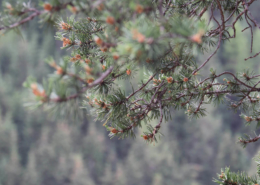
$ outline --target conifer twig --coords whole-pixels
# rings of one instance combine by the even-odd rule
[[[0,27],[0,30],[9,29],[11,29],[19,26],[29,21],[42,14],[44,11],[39,11],[35,9],[33,14],[32,14],[26,18],[24,18],[24,19],[9,26],[4,27]]]
[[[34,8],[30,8],[21,13],[33,12],[34,12],[34,13],[27,17],[23,19],[22,20],[12,24],[12,25],[0,27],[0,30],[3,30],[15,28],[30,21],[36,17],[37,17],[42,14],[47,12],[45,11],[40,11]],[[56,12],[61,10],[67,8],[68,4],[69,5],[73,6],[73,3],[71,2],[67,3],[66,3],[56,7],[53,7],[53,10],[56,11]]]
[[[63,102],[71,100],[77,98],[83,93],[87,91],[89,89],[90,89],[99,84],[102,83],[103,80],[112,72],[113,68],[114,67],[111,67],[105,72],[97,79],[92,83],[82,89],[77,93],[69,96],[65,98],[61,98],[49,99],[49,101],[54,102]]]
[[[241,139],[238,141],[244,144],[246,144],[258,141],[260,139],[260,135],[258,136],[257,136],[251,139],[245,140]]]

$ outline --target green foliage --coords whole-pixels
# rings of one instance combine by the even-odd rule
[[[157,142],[161,135],[162,123],[171,119],[171,110],[185,110],[189,118],[200,118],[207,114],[207,106],[212,103],[216,105],[228,103],[230,108],[236,111],[242,110],[241,117],[245,119],[248,126],[255,121],[258,128],[260,121],[259,112],[259,75],[252,70],[238,67],[242,72],[235,73],[227,71],[218,74],[215,68],[202,72],[225,41],[236,37],[237,29],[236,25],[241,26],[242,32],[249,28],[253,37],[253,26],[258,26],[248,8],[256,2],[235,0],[225,1],[214,0],[200,1],[173,1],[165,0],[145,1],[125,0],[119,2],[115,0],[101,1],[54,0],[49,2],[41,2],[37,5],[19,2],[14,5],[4,1],[3,15],[0,19],[0,30],[7,31],[14,29],[19,32],[17,27],[39,16],[40,22],[55,22],[58,29],[55,38],[63,43],[61,48],[70,53],[59,62],[50,57],[45,61],[56,71],[38,83],[39,79],[30,77],[24,82],[24,86],[30,90],[32,103],[27,104],[34,108],[42,106],[54,115],[84,117],[84,113],[80,108],[87,109],[99,121],[103,122],[109,133],[109,137],[123,139],[129,137],[134,138],[137,132],[137,128],[146,127],[141,136],[146,142],[151,143]],[[257,183],[255,178],[249,178],[245,173],[235,174],[226,169],[216,182],[223,184],[244,184]],[[45,152],[49,157],[44,172],[52,162],[60,160],[55,153],[54,146]],[[82,155],[68,152],[68,161],[75,159],[80,168],[84,169]],[[253,137],[238,138],[244,148],[247,144],[258,140],[260,136]],[[259,53],[247,58],[243,56],[243,47],[235,51],[231,49],[226,51],[227,55],[239,51],[238,58],[246,58],[246,60],[256,57]],[[206,54],[214,50],[201,65],[198,58],[199,54]],[[70,11],[75,15],[66,18],[59,17]],[[132,91],[127,91],[120,85],[123,83],[128,84]],[[139,80],[135,74],[143,72],[143,79]],[[253,39],[250,44],[251,52],[253,51]],[[210,17],[202,17],[206,11]],[[133,81],[139,81],[138,85],[132,85]],[[31,47],[29,57],[35,48]],[[37,60],[37,55],[33,55],[32,59]],[[51,177],[55,170],[47,175]],[[158,177],[158,181],[163,182],[162,178]],[[2,68],[8,68],[8,64]],[[74,183],[85,183],[82,181]],[[218,16],[214,12],[219,12]],[[68,172],[63,172],[67,176]]]
[[[225,170],[221,170],[221,173],[218,178],[220,180],[215,179],[214,182],[219,183],[217,184],[230,185],[240,184],[242,185],[257,184],[257,177],[249,177],[247,174],[243,173],[236,173],[230,172],[230,170],[229,168],[225,168]]]

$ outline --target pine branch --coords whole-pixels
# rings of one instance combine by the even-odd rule
[[[246,144],[258,141],[260,139],[260,135],[258,136],[257,136],[251,139],[240,139],[239,142],[245,144],[246,146]]]
[[[30,12],[34,12],[31,15],[25,18],[18,22],[12,24],[12,25],[0,27],[0,30],[6,30],[15,28],[21,26],[21,25],[26,23],[30,21],[36,17],[40,16],[40,15],[45,13],[49,11],[44,10],[42,11],[41,11],[34,8],[31,8],[27,9],[23,12],[20,13],[20,15],[23,14]],[[65,3],[59,6],[53,7],[53,8],[52,12],[49,13],[57,12],[62,11],[60,10],[66,9],[68,5],[74,6],[73,5],[73,3],[71,2],[67,3]]]
[[[56,103],[69,101],[71,100],[79,97],[88,90],[92,88],[97,85],[98,85],[103,82],[104,79],[113,71],[113,67],[111,67],[105,72],[97,79],[92,83],[88,85],[89,86],[83,88],[77,93],[73,95],[71,95],[65,98],[59,98],[49,99],[50,102],[56,102]]]
[[[19,26],[27,22],[31,21],[31,20],[45,12],[46,11],[39,11],[35,9],[32,9],[32,12],[35,12],[29,16],[28,17],[24,19],[9,26],[4,27],[0,27],[0,31],[1,30],[11,29]]]

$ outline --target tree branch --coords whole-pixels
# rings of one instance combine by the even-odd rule
[[[104,79],[112,72],[113,68],[114,67],[111,67],[105,72],[97,79],[92,83],[82,89],[77,93],[73,95],[71,95],[65,98],[61,98],[49,99],[50,102],[63,102],[71,100],[77,98],[83,93],[97,85],[103,82]]]

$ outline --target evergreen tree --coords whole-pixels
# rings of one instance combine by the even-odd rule
[[[54,1],[39,4],[39,6],[28,3],[18,3],[14,5],[6,2],[2,17],[0,30],[7,31],[11,29],[18,31],[19,26],[39,16],[42,22],[48,22],[55,21],[59,13],[67,9],[79,16],[71,16],[66,19],[59,17],[56,23],[59,30],[56,34],[56,38],[62,42],[62,48],[71,50],[70,55],[57,62],[52,57],[45,61],[56,71],[40,84],[35,79],[30,77],[23,85],[31,90],[35,101],[30,105],[35,107],[43,106],[55,113],[70,114],[68,113],[78,114],[81,102],[83,107],[95,114],[97,119],[102,121],[109,132],[109,136],[122,138],[135,137],[136,128],[146,125],[146,130],[142,135],[143,139],[149,143],[156,142],[160,134],[162,124],[171,118],[171,109],[183,109],[190,118],[198,118],[206,115],[206,104],[228,103],[232,110],[243,110],[241,116],[248,125],[255,121],[258,127],[260,123],[259,110],[259,75],[254,73],[253,69],[245,69],[235,73],[226,71],[218,74],[212,67],[209,73],[204,70],[205,66],[209,66],[213,56],[217,53],[224,40],[231,40],[237,36],[237,25],[241,20],[243,24],[242,31],[250,30],[252,39],[248,47],[251,53],[253,52],[253,27],[260,27],[248,8],[257,2],[253,0],[237,0],[223,1],[219,0],[177,1],[164,0],[146,1],[123,0],[119,2],[114,0],[106,1]],[[257,178],[248,177],[245,173],[237,174],[231,173],[227,167],[219,176],[218,184],[257,184]],[[138,85],[132,85],[131,80],[140,69],[142,68],[143,78]],[[238,140],[243,146],[258,140],[260,136],[253,137],[247,136]],[[201,64],[198,60],[198,53],[208,53],[212,48],[213,52]],[[124,83],[133,88],[132,92],[126,95],[119,83]],[[75,160],[79,168],[82,156],[76,154]],[[260,52],[244,59],[247,61],[258,56]],[[211,16],[207,19],[202,18],[206,12]],[[157,120],[156,124],[152,125],[153,120]]]

